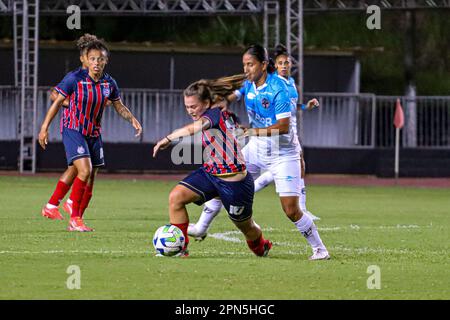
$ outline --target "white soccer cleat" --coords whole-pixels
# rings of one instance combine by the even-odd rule
[[[328,252],[325,248],[318,248],[313,250],[313,255],[309,257],[309,260],[313,261],[314,260],[328,260],[331,258]]]
[[[207,235],[207,232],[203,232],[203,233],[198,230],[197,231],[196,224],[192,223],[190,223],[188,227],[188,236],[194,237],[193,238],[197,241],[201,241],[205,239]]]
[[[314,215],[310,212],[307,210],[306,209],[305,214],[308,215],[313,221],[316,220],[320,220],[321,218]]]

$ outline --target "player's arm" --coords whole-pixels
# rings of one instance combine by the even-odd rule
[[[50,99],[51,101],[55,101],[57,98],[59,94],[54,88],[51,91],[50,95]],[[62,106],[67,107],[69,106],[69,99],[67,96],[63,102]]]
[[[198,120],[181,128],[175,130],[171,133],[166,136],[158,142],[155,146],[153,150],[153,157],[156,157],[156,155],[160,149],[163,150],[169,146],[171,142],[180,138],[193,135],[203,130],[207,130],[211,125],[210,121],[206,118],[203,117]]]
[[[59,94],[58,95],[50,107],[41,126],[40,132],[39,135],[39,143],[44,150],[45,150],[46,146],[48,143],[48,129],[52,121],[60,109],[65,99],[64,95]]]
[[[265,128],[251,128],[245,129],[244,127],[245,136],[271,136],[285,134],[289,132],[290,118],[291,117],[287,117],[285,118],[279,119],[275,124]]]
[[[135,136],[138,137],[142,132],[142,127],[138,120],[136,119],[129,109],[125,106],[120,98],[119,99],[112,101],[112,103],[116,112],[124,119],[131,123],[134,128],[136,129],[136,133]]]

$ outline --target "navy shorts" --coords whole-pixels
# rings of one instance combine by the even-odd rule
[[[71,166],[75,160],[82,158],[89,157],[91,161],[93,167],[99,167],[104,166],[104,162],[103,145],[102,141],[101,136],[95,137],[88,137],[84,136],[78,131],[71,129],[63,127],[62,138],[65,149],[67,162],[68,166]]]
[[[202,197],[201,201],[194,202],[198,205],[201,205],[205,202],[219,196],[230,218],[235,221],[243,221],[249,219],[252,215],[252,209],[254,194],[254,181],[249,173],[242,181],[225,181],[217,177],[207,173],[203,168],[199,168],[178,183],[193,191]]]

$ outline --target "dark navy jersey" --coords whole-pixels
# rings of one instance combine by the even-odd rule
[[[70,129],[77,130],[85,136],[99,136],[101,132],[101,120],[104,109],[108,100],[115,101],[120,99],[120,92],[116,81],[109,75],[105,73],[97,82],[90,77],[87,69],[80,68],[67,74],[64,78],[55,88],[56,91],[65,97],[69,97],[69,107],[63,111],[62,126]]]
[[[236,117],[232,113],[225,111],[221,111],[220,108],[212,108],[214,109],[209,109],[201,116],[210,122],[210,128],[202,131],[202,142],[205,149],[204,153],[207,157],[204,162],[203,166],[206,172],[215,175],[226,175],[246,171],[245,162],[238,142],[235,135],[235,131],[237,127]]]

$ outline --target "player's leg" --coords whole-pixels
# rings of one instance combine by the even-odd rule
[[[80,212],[82,218],[84,214],[84,213],[88,206],[93,194],[93,191],[95,178],[99,169],[99,167],[93,167],[93,169],[86,185],[86,188],[81,201],[80,206]]]
[[[77,175],[77,171],[75,167],[72,165],[73,166],[69,166],[68,170],[66,170],[63,174],[61,178],[66,184],[72,186],[73,182]],[[70,217],[72,213],[72,207],[73,201],[69,196],[67,200],[66,200],[63,205],[63,209]]]
[[[301,172],[300,184],[300,188],[301,192],[299,198],[299,202],[300,208],[304,214],[306,214],[311,217],[312,220],[320,220],[320,218],[314,215],[306,209],[306,189],[304,177],[305,177],[305,163],[303,153],[302,151],[300,162]]]
[[[269,240],[264,239],[261,229],[252,218],[252,210],[254,194],[254,182],[252,177],[248,172],[243,180],[230,182],[219,178],[214,178],[214,182],[229,217],[240,231],[244,234],[248,246],[255,255],[260,256],[266,256],[273,245]]]
[[[93,169],[89,178],[80,206],[81,217],[83,217],[85,211],[88,206],[91,199],[93,195],[93,191],[95,179],[99,168],[105,166],[103,146],[102,140],[100,135],[99,137],[93,137],[88,139],[89,152],[90,152]]]
[[[306,239],[311,246],[314,254],[310,257],[311,260],[328,259],[329,255],[327,250],[320,237],[317,228],[310,216],[303,213],[299,206],[300,184],[300,167],[298,164],[298,160],[291,160],[279,163],[271,167],[272,172],[275,180],[276,190],[279,195],[282,207],[286,215],[294,224],[299,231]]]
[[[85,191],[87,182],[92,172],[92,166],[89,149],[86,139],[79,131],[63,128],[63,143],[65,148],[68,165],[72,165],[76,168],[77,174],[73,183],[70,198],[73,202],[72,207],[72,212],[68,229],[70,231],[92,231],[91,229],[85,226],[81,217],[80,206],[83,195]]]
[[[202,168],[200,168],[193,172],[181,181],[179,183],[171,192],[169,196],[169,211],[170,223],[180,228],[185,236],[185,247],[187,247],[189,240],[188,228],[189,224],[189,219],[186,207],[187,203],[194,203],[201,206],[204,202],[209,200],[218,196],[214,186],[210,182],[206,174]]]
[[[254,182],[255,186],[255,192],[257,192],[264,188],[274,181],[274,179],[272,174],[270,171],[266,171],[257,178],[256,178]]]
[[[42,210],[42,215],[51,219],[63,220],[63,218],[58,209],[61,201],[66,195],[70,189],[71,186],[77,174],[76,170],[73,165],[70,165],[62,175],[59,180],[53,193],[48,202]]]
[[[85,225],[82,219],[81,212],[81,204],[83,196],[85,192],[88,181],[92,171],[92,166],[91,162],[90,157],[86,157],[82,158],[78,158],[73,162],[78,172],[77,176],[74,181],[70,197],[73,201],[72,208],[72,212],[69,224],[68,231],[79,231],[83,232],[94,231]]]
[[[201,214],[198,221],[194,224],[190,224],[188,230],[188,234],[193,237],[197,240],[203,240],[206,236],[208,230],[214,219],[219,213],[222,207],[222,203],[220,199],[212,199],[205,203]],[[259,164],[255,162],[256,158],[254,162],[246,162],[247,170],[254,178],[258,177],[260,173],[260,168]],[[255,152],[255,147],[253,143],[249,143],[242,149],[242,153],[245,159],[252,158],[251,154]]]

